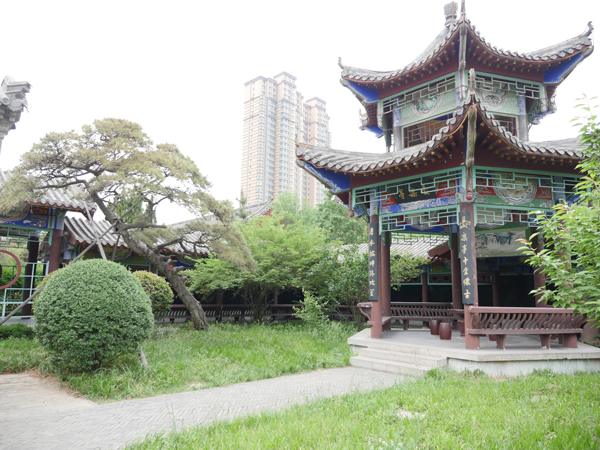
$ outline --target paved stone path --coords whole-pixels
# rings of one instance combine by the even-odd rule
[[[35,408],[36,395],[28,395],[27,406],[20,407],[14,395],[23,389],[36,391],[36,382],[17,379],[28,375],[0,375],[0,449],[98,449],[121,448],[124,444],[157,432],[184,428],[217,420],[229,419],[262,411],[275,411],[314,399],[344,394],[354,390],[365,391],[389,386],[402,381],[401,376],[350,367],[346,367],[220,387],[169,395],[97,405],[87,400],[74,398],[65,393],[49,398],[42,395],[36,396],[39,408]],[[8,400],[7,392],[12,382],[14,388],[12,398]]]

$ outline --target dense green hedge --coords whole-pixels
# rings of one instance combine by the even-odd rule
[[[170,311],[174,298],[173,293],[169,284],[165,279],[153,273],[145,271],[136,271],[133,274],[140,282],[144,290],[151,300],[153,314]]]
[[[24,324],[16,323],[17,324],[6,325],[0,326],[0,339],[7,339],[11,337],[18,338],[33,338],[35,333],[34,329]]]
[[[149,337],[153,324],[150,300],[137,279],[124,267],[113,262],[97,259],[78,262],[65,268],[48,279],[45,289],[38,297],[35,310],[36,332],[41,343],[54,357],[54,361],[63,368],[69,370],[93,370],[122,354],[136,352],[140,343]]]

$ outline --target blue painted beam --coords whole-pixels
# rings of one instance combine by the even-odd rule
[[[364,102],[368,104],[377,102],[379,99],[379,95],[376,89],[358,85],[358,84],[352,82],[348,82],[348,87],[356,94],[363,98]]]
[[[375,134],[378,138],[383,136],[383,130],[382,130],[377,126],[366,126],[363,128]]]
[[[323,168],[315,168],[312,164],[304,162],[304,168],[310,173],[325,184],[331,191],[336,194],[350,190],[350,176],[343,173],[336,173],[332,170],[328,170]]]
[[[543,84],[557,84],[563,81],[564,77],[576,66],[578,62],[582,60],[583,54],[581,53],[562,63],[557,66],[549,68],[543,72]]]

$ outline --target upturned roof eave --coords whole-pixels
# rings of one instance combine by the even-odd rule
[[[565,141],[552,141],[540,143],[529,141],[522,141],[504,128],[484,106],[480,104],[475,95],[471,95],[467,102],[456,110],[453,124],[446,130],[436,135],[428,142],[392,153],[369,153],[327,149],[300,144],[296,152],[298,160],[312,165],[317,168],[347,174],[370,174],[408,164],[418,164],[439,148],[445,141],[453,136],[463,125],[470,109],[475,108],[478,114],[492,132],[496,134],[511,150],[523,155],[532,155],[553,158],[560,160],[578,160],[582,159],[581,149],[556,147],[551,144]]]

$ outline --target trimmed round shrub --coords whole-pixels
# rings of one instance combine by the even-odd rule
[[[150,300],[139,282],[124,266],[108,261],[93,259],[78,262],[63,269],[48,280],[45,289],[38,296],[35,309],[36,333],[41,344],[54,358],[54,362],[65,370],[76,371],[96,370],[103,364],[123,354],[137,352],[139,343],[149,338],[153,325],[153,319]]]
[[[47,274],[36,287],[36,289],[38,289],[45,285],[51,278],[62,271],[63,269],[61,268]]]
[[[144,290],[151,300],[153,314],[156,314],[162,312],[166,312],[170,310],[174,299],[173,293],[168,282],[160,276],[150,272],[144,271],[136,271],[133,274],[140,282]]]

